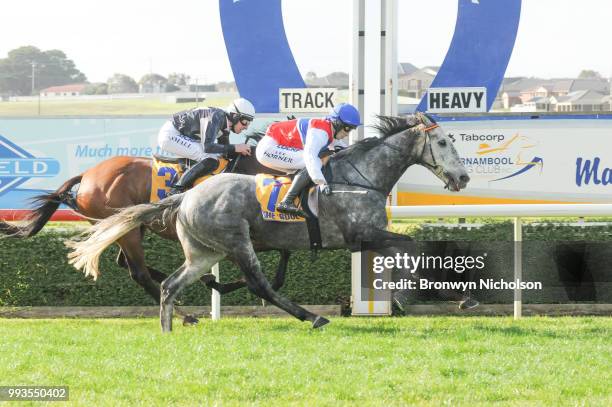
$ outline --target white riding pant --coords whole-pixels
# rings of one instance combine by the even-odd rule
[[[292,173],[305,167],[304,154],[303,150],[279,145],[276,140],[269,136],[264,136],[257,145],[256,152],[256,156],[259,162],[265,166],[276,170],[288,173]]]
[[[213,158],[218,159],[221,154],[214,154],[206,153],[203,146],[200,142],[192,140],[182,135],[174,126],[171,121],[167,121],[161,128],[158,135],[158,144],[162,150],[173,154],[179,157],[191,159],[199,162],[207,158]]]

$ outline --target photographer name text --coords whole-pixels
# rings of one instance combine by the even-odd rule
[[[401,279],[397,281],[385,281],[382,279],[374,279],[372,285],[375,290],[459,290],[461,291],[483,289],[496,290],[513,290],[517,289],[528,290],[542,290],[542,282],[531,281],[513,280],[508,281],[503,279],[496,280],[492,279],[481,279],[477,281],[433,281],[422,278],[417,280],[405,279]]]

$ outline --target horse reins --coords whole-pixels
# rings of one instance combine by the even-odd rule
[[[438,164],[434,154],[430,137],[429,132],[434,129],[440,126],[437,124],[432,124],[424,129],[427,139],[427,141],[424,145],[419,160],[421,164],[431,170],[437,177],[441,179],[444,172],[443,168]],[[433,165],[426,163],[423,159],[424,154],[427,146],[429,146],[429,150],[433,161]],[[445,189],[449,188],[450,179],[445,185]]]
[[[427,167],[438,176],[444,171],[438,166],[431,145],[431,140],[429,137],[429,131],[439,127],[439,125],[435,123],[423,129],[426,135],[426,141],[424,144],[420,157],[421,163]],[[376,191],[386,195],[388,191],[385,191],[380,188],[375,187],[371,181],[364,175],[359,170],[350,160],[346,160],[350,165],[369,185],[365,185],[357,183],[333,181],[329,182],[330,185],[341,185],[357,187]],[[432,166],[422,161],[422,159],[427,145],[429,145],[430,153],[435,164]],[[384,140],[379,143],[397,152],[402,153],[402,150],[398,147],[388,143]],[[448,187],[447,183],[446,187]]]

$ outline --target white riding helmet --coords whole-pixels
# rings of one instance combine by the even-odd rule
[[[252,103],[244,98],[238,98],[233,101],[226,109],[226,111],[230,117],[236,121],[236,122],[241,119],[246,119],[250,121],[254,120],[255,114],[255,109]]]

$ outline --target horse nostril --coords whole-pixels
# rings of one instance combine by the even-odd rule
[[[468,184],[467,183],[469,182],[470,178],[468,175],[461,175],[459,178],[461,182]]]

